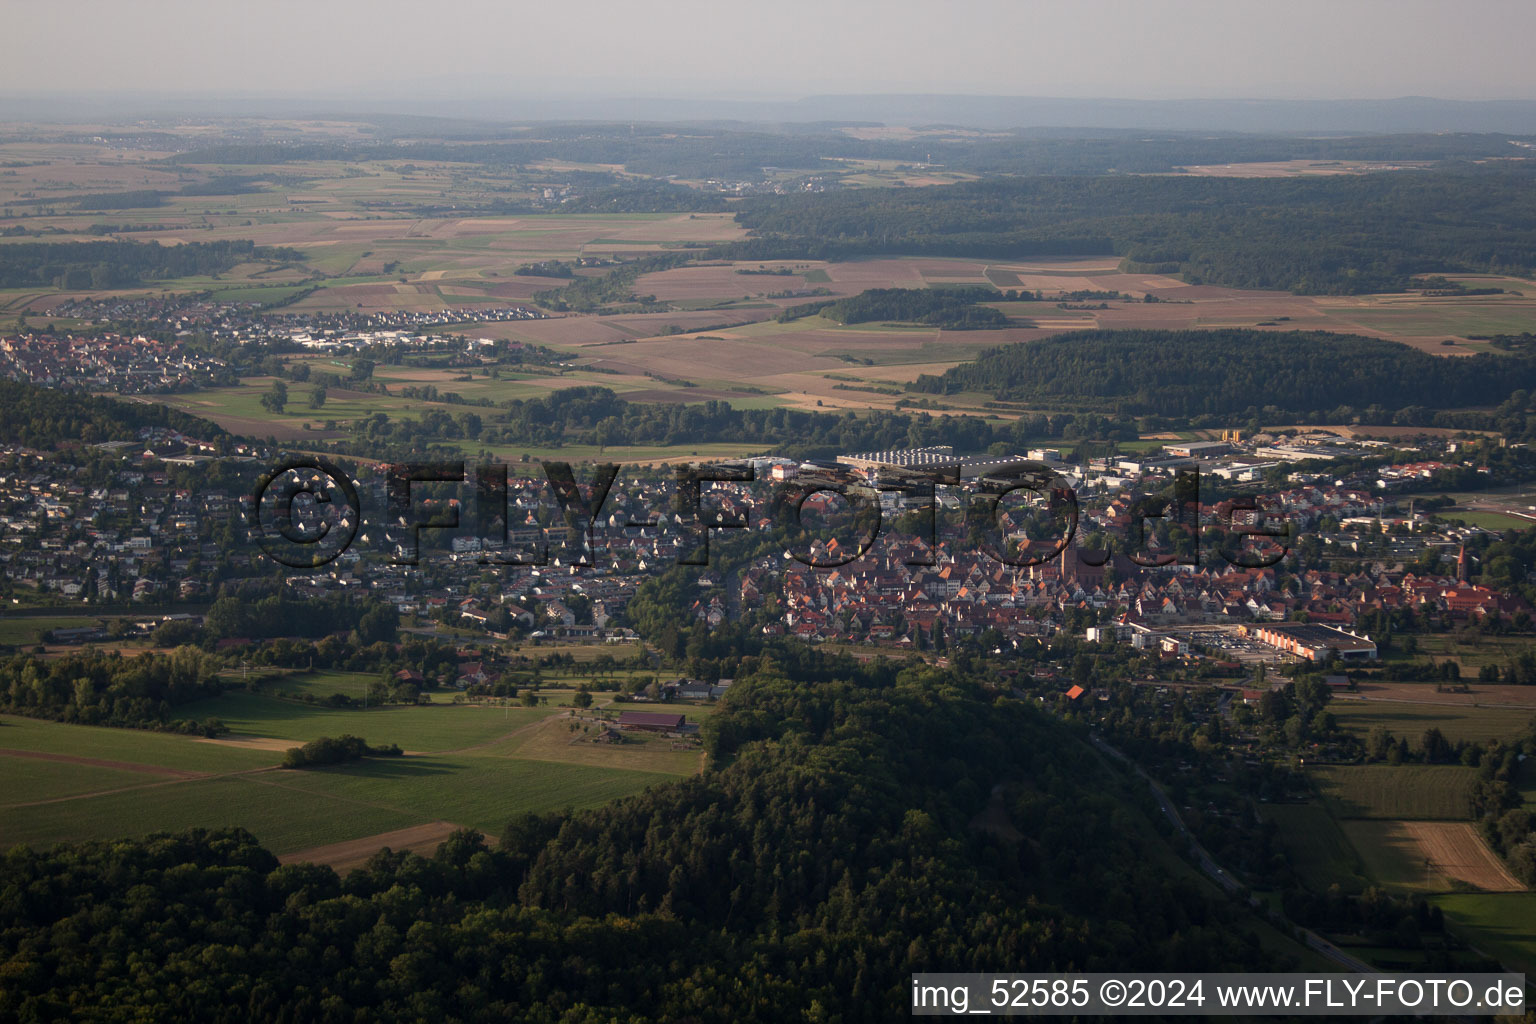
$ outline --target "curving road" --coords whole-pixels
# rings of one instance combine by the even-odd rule
[[[1228,894],[1236,894],[1243,886],[1216,863],[1206,850],[1196,841],[1162,788],[1136,763],[1095,734],[1090,733],[1089,740],[1099,751],[1128,766],[1148,784],[1163,813],[1187,841],[1199,867]],[[1377,968],[1349,954],[1314,932],[1303,928],[1297,928],[1308,947],[1345,969],[1359,973],[1380,973]],[[1250,899],[1250,906],[1261,907],[1261,901],[1255,897]]]

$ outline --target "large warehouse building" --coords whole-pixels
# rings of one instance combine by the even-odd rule
[[[838,456],[837,462],[859,470],[872,478],[878,477],[881,470],[893,469],[916,470],[958,470],[961,479],[971,479],[995,473],[1006,473],[1018,469],[1043,468],[1038,463],[1021,456],[982,456],[968,457],[956,456],[952,446],[939,446],[858,453]]]
[[[1334,652],[1342,660],[1374,660],[1379,656],[1375,642],[1366,637],[1328,626],[1299,623],[1268,623],[1243,626],[1241,631],[1267,645],[1314,662],[1326,661]]]

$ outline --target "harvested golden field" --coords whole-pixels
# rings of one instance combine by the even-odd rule
[[[1504,865],[1488,848],[1471,823],[1410,821],[1402,823],[1405,830],[1422,851],[1427,862],[1440,872],[1452,878],[1491,892],[1511,892],[1524,891],[1526,887],[1513,877]]]

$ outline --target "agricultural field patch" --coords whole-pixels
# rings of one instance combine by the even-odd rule
[[[1523,735],[1529,727],[1531,712],[1521,709],[1435,705],[1377,700],[1363,701],[1342,698],[1330,702],[1328,709],[1342,726],[1365,738],[1373,728],[1381,727],[1408,741],[1417,750],[1423,733],[1430,728],[1437,728],[1452,742],[1464,741],[1513,740]]]
[[[103,761],[114,761],[193,773],[222,773],[275,765],[281,758],[265,752],[224,747],[180,734],[69,724],[0,714],[0,747]]]
[[[1536,975],[1536,893],[1500,894],[1472,894],[1458,893],[1433,897],[1433,902],[1440,907],[1455,930],[1514,970]]]
[[[1476,780],[1476,769],[1457,766],[1425,765],[1320,766],[1309,773],[1320,793],[1326,808],[1337,819],[1467,820],[1471,814],[1471,792]]]
[[[1455,889],[1451,877],[1432,861],[1408,829],[1408,822],[1385,820],[1348,820],[1339,824],[1359,855],[1366,875],[1376,884],[1393,889],[1422,893],[1447,892]]]
[[[1260,814],[1277,825],[1277,839],[1284,848],[1293,868],[1307,886],[1314,891],[1325,892],[1331,884],[1339,884],[1347,891],[1360,891],[1367,883],[1359,856],[1339,826],[1320,804],[1271,804],[1263,807]]]
[[[318,707],[259,694],[232,692],[178,707],[179,716],[202,719],[216,716],[231,728],[233,737],[256,736],[292,741],[295,746],[322,736],[356,735],[376,745],[394,743],[409,751],[437,751],[454,750],[483,743],[552,712],[547,709],[515,709],[441,703],[426,705],[390,705],[367,708],[336,708]]]

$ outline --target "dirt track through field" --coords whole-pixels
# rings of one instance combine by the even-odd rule
[[[268,737],[252,736],[241,736],[237,737],[201,738],[196,741],[244,749],[280,752],[285,752],[289,749],[303,746],[302,742]]]
[[[1404,829],[1424,853],[1425,858],[1439,872],[1451,878],[1468,883],[1488,892],[1524,892],[1526,887],[1519,883],[1485,844],[1472,824],[1464,822],[1436,822],[1410,821],[1402,823]]]
[[[378,851],[386,847],[396,851],[408,851],[429,857],[450,834],[462,827],[446,821],[436,821],[429,823],[377,834],[359,839],[329,844],[281,855],[279,861],[285,864],[303,862],[328,865],[342,873],[361,866]],[[482,833],[489,844],[494,844],[494,838]]]
[[[529,723],[523,724],[507,732],[485,741],[468,746],[440,752],[446,754],[460,754],[490,747],[539,728],[557,720],[561,720],[570,717],[569,713],[546,716]]]
[[[0,756],[7,756],[38,759],[69,763],[87,766],[107,768],[185,779],[205,777],[208,773],[127,762],[45,752],[0,748]]]

